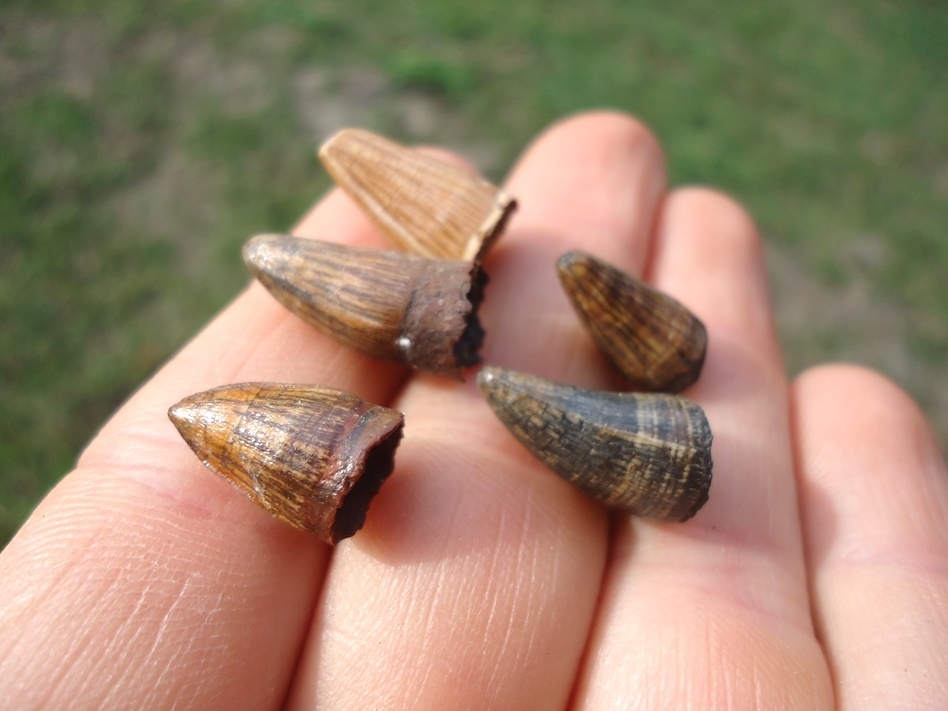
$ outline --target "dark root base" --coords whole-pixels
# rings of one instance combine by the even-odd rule
[[[709,501],[709,493],[712,480],[710,455],[709,457],[708,466],[709,473],[705,483],[697,499],[677,520],[683,522],[688,520],[695,516],[700,509]]]
[[[453,352],[456,363],[460,367],[468,367],[478,364],[482,360],[478,352],[483,343],[486,333],[477,315],[478,309],[483,300],[485,287],[489,280],[488,276],[481,267],[479,263],[474,262],[470,273],[471,283],[467,296],[471,308],[465,317],[465,328],[459,340],[454,344]]]
[[[403,434],[403,426],[400,425],[382,441],[368,452],[362,474],[354,484],[338,510],[330,531],[331,538],[330,542],[334,544],[341,540],[352,536],[363,527],[370,503],[394,469],[394,455]]]
[[[706,471],[706,475],[703,479],[698,481],[699,485],[694,493],[690,496],[683,496],[674,509],[668,512],[664,520],[683,522],[693,518],[698,512],[709,500],[709,493],[713,476],[713,463],[711,453],[711,443],[713,439],[708,428],[708,437],[700,455],[692,465],[698,469]],[[704,427],[708,427],[706,422]]]

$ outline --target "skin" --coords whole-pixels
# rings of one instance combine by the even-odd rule
[[[484,361],[585,387],[619,387],[560,291],[552,265],[567,249],[582,248],[648,280],[689,306],[708,327],[710,342],[705,371],[687,395],[705,407],[713,432],[714,481],[709,503],[687,524],[664,524],[610,515],[543,468],[500,426],[474,385],[415,374],[350,353],[288,314],[258,285],[250,286],[118,411],[0,556],[0,696],[19,708],[114,708],[603,709],[607,708],[868,709],[948,708],[948,474],[930,427],[911,400],[884,377],[852,365],[819,366],[788,382],[776,340],[760,240],[744,209],[719,192],[702,188],[668,189],[661,149],[646,128],[627,116],[595,112],[561,121],[529,145],[506,184],[522,205],[484,266],[492,277],[481,314],[488,331]],[[273,519],[205,469],[172,428],[165,411],[182,396],[224,383],[250,380],[324,383],[405,412],[407,425],[394,473],[373,503],[364,529],[334,549]],[[302,220],[295,233],[366,246],[386,244],[346,196],[333,191]]]

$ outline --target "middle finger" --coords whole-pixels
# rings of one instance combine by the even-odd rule
[[[598,596],[607,545],[607,516],[528,455],[499,424],[472,383],[461,385],[420,377],[410,385],[398,405],[406,414],[406,435],[395,474],[377,499],[362,535],[337,549],[300,671],[293,701],[310,706],[377,708],[556,708],[566,704]],[[585,247],[634,270],[646,262],[650,222],[664,188],[664,168],[656,144],[640,125],[607,113],[570,120],[547,132],[526,154],[509,184],[523,206],[487,266],[494,282],[489,286],[483,315],[488,328],[485,360],[584,385],[603,384],[608,379],[555,279],[556,256],[573,247]]]
[[[708,327],[709,345],[702,377],[687,393],[705,408],[713,431],[714,478],[707,506],[687,524],[659,524],[642,520],[622,521],[617,527],[609,569],[576,698],[578,708],[820,708],[831,699],[827,671],[811,622],[791,456],[786,383],[773,326],[761,246],[753,224],[738,206],[720,194],[698,188],[674,191],[665,202],[657,231],[651,275],[657,285],[691,306]]]

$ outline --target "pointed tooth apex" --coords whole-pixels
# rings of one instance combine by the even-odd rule
[[[611,507],[635,515],[669,521],[687,521],[707,500],[712,477],[711,432],[701,407],[684,398],[666,394],[609,393],[566,386],[525,374],[493,368],[478,380],[494,412],[514,436],[545,465],[590,496]]]
[[[336,183],[352,197],[398,248],[432,258],[470,260],[480,260],[502,231],[517,202],[513,198],[478,175],[414,149],[405,147],[368,131],[350,128],[340,131],[320,148],[319,157]]]
[[[245,263],[254,275],[260,272],[268,272],[272,261],[281,254],[280,243],[282,235],[262,234],[254,237],[247,241],[243,247],[242,254]]]
[[[279,519],[302,530],[310,531],[332,545],[361,529],[370,502],[393,469],[395,451],[402,436],[403,416],[397,411],[369,404],[350,394],[325,387],[260,383],[248,383],[224,386],[190,396],[168,410],[170,417],[190,447],[206,466],[232,483],[238,490]]]
[[[249,240],[243,254],[251,271],[276,299],[300,318],[343,344],[375,358],[402,363],[418,369],[460,379],[462,369],[479,362],[478,351],[485,335],[476,314],[488,279],[478,263],[455,260],[434,260],[402,252],[366,249],[280,235],[264,235]]]
[[[194,451],[203,450],[212,451],[217,449],[220,445],[219,439],[221,423],[227,419],[227,413],[221,411],[205,398],[204,393],[197,393],[183,399],[169,409],[168,416],[182,437]]]
[[[189,428],[194,424],[195,408],[185,399],[170,408],[168,412],[169,418],[180,432],[183,428]]]
[[[477,380],[479,387],[489,403],[496,411],[498,407],[505,408],[525,390],[529,389],[530,381],[525,379],[534,378],[518,372],[494,366],[484,366],[479,373]]]
[[[486,394],[492,386],[500,371],[500,369],[494,366],[484,366],[477,375],[477,382],[482,391]]]
[[[707,333],[703,323],[678,301],[628,274],[589,254],[573,251],[562,256],[557,264],[557,271],[564,288],[580,318],[601,350],[636,387],[649,391],[680,392],[695,382],[703,366],[707,345]]]

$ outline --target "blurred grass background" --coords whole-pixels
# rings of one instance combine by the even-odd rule
[[[672,183],[701,182],[722,186],[748,205],[765,234],[781,333],[791,372],[825,359],[848,359],[875,366],[907,387],[931,415],[944,445],[948,432],[948,117],[948,4],[921,0],[791,0],[636,3],[619,0],[535,0],[450,3],[440,0],[166,0],[4,0],[0,8],[0,545],[6,542],[42,495],[71,467],[79,450],[111,411],[247,281],[238,248],[254,232],[286,229],[329,184],[312,151],[329,133],[344,125],[362,125],[403,140],[447,144],[463,153],[498,180],[526,141],[552,120],[580,109],[607,106],[629,111],[649,122],[667,149]]]

